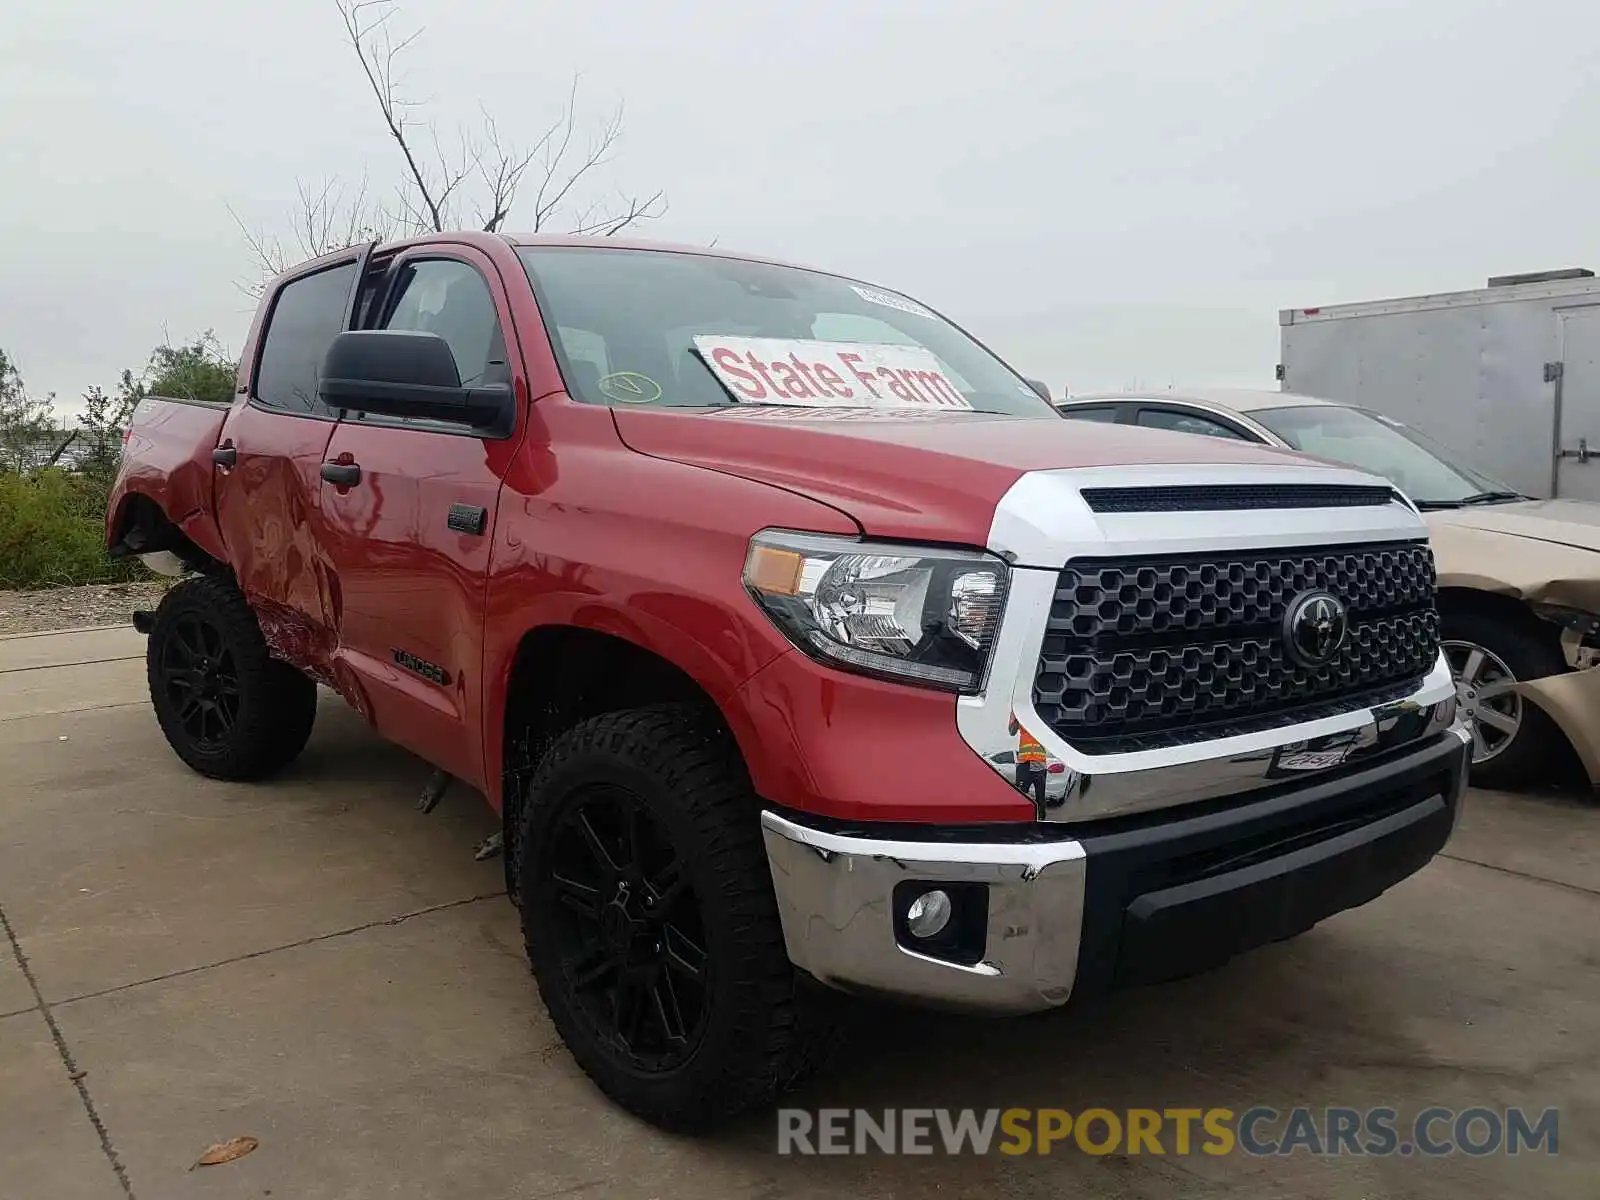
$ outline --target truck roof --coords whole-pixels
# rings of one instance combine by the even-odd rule
[[[778,265],[796,265],[756,255],[709,246],[673,243],[645,239],[564,234],[560,235],[507,233],[500,236],[514,246],[561,246],[613,248],[694,254],[771,263]]]
[[[714,247],[632,238],[589,235],[492,232],[474,230],[425,233],[378,243],[377,252],[389,253],[412,246],[445,243],[474,246],[483,249],[496,244],[516,247],[545,246],[594,247],[692,254],[818,271],[825,274],[841,274],[823,268],[809,267],[778,259]],[[278,279],[308,274],[323,266],[347,260],[364,249],[362,244],[336,249],[293,265],[279,275]]]

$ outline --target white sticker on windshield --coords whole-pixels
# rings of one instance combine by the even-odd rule
[[[948,378],[934,354],[922,346],[705,335],[692,339],[702,358],[734,397],[742,402],[818,408],[937,408],[970,410],[973,406]]]
[[[852,285],[852,290],[863,299],[871,303],[931,319],[937,319],[934,313],[922,306],[904,297],[864,285]]]
[[[981,415],[974,409],[940,408],[927,407],[823,408],[777,405],[740,404],[727,406],[711,414],[720,419],[735,419],[759,421],[836,422],[937,422],[961,414],[957,419],[963,420]]]

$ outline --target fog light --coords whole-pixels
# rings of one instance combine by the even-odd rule
[[[944,891],[935,889],[922,894],[912,901],[907,911],[907,928],[914,937],[921,939],[931,938],[943,931],[949,922],[952,912],[951,897]]]

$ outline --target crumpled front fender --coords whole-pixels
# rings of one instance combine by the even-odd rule
[[[1429,514],[1429,530],[1441,590],[1461,589],[1503,596],[1532,605],[1548,604],[1589,612],[1600,612],[1600,555],[1586,546],[1559,543],[1530,536],[1515,536],[1500,530],[1469,527],[1460,522],[1491,519],[1486,509],[1464,516],[1462,512]]]
[[[1518,684],[1511,688],[1536,705],[1556,723],[1579,756],[1591,783],[1600,783],[1600,665],[1582,670],[1554,675]]]

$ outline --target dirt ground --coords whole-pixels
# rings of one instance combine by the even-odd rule
[[[1347,1106],[1559,1108],[1559,1154],[1445,1158],[1085,1154],[1061,1147],[1048,1157],[778,1157],[771,1113],[700,1141],[665,1136],[618,1111],[596,1093],[558,1042],[530,981],[498,862],[474,863],[470,851],[497,823],[479,797],[454,793],[428,818],[413,810],[426,768],[375,737],[354,714],[329,697],[307,753],[285,777],[263,786],[218,784],[187,773],[162,742],[144,695],[142,638],[121,629],[0,640],[0,1194],[54,1200],[373,1197],[519,1198],[1150,1197],[1472,1200],[1594,1198],[1600,1154],[1600,813],[1587,796],[1474,794],[1448,854],[1371,905],[1198,978],[1035,1019],[994,1023],[867,1008],[841,1061],[792,1102],[806,1107],[1025,1106],[1130,1108]],[[254,1152],[226,1165],[189,1169],[207,1146],[244,1134],[260,1140]]]
[[[31,591],[0,590],[0,637],[43,631],[108,626],[127,625],[134,609],[156,607],[169,584],[166,580],[151,580],[132,583],[89,585]]]

